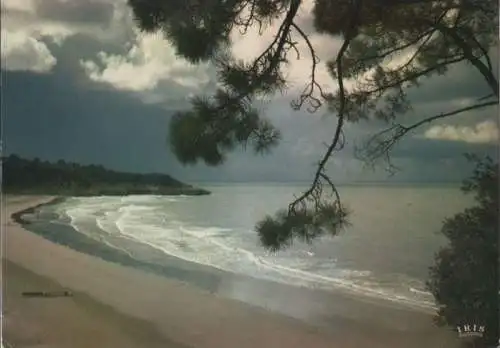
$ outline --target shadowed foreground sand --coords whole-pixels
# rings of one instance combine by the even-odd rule
[[[432,341],[425,335],[416,340],[414,332],[410,335],[400,332],[370,330],[370,325],[336,318],[343,332],[326,332],[297,320],[239,302],[221,298],[183,283],[107,262],[52,243],[22,228],[10,220],[11,213],[48,201],[52,197],[8,197],[3,217],[5,234],[3,286],[4,290],[3,326],[5,339],[14,347],[55,347],[60,348],[103,347],[223,348],[278,347],[295,348],[313,347],[322,348],[360,348],[433,347],[452,348],[457,346],[453,337],[446,335],[432,335]],[[73,297],[39,298],[26,298],[20,294],[25,291],[49,291],[71,289]],[[380,310],[381,318],[392,314],[391,309],[382,310],[374,305],[366,304],[367,310]],[[415,319],[422,320],[422,315],[415,314]]]
[[[62,347],[86,348],[91,347],[128,347],[180,348],[185,346],[170,342],[157,331],[155,327],[148,322],[123,315],[109,307],[94,300],[82,293],[76,293],[74,297],[68,298],[22,298],[21,292],[42,289],[46,291],[55,291],[63,289],[58,284],[7,261],[4,265],[5,275],[7,282],[4,286],[5,290],[4,323],[4,335],[8,343],[13,347]]]

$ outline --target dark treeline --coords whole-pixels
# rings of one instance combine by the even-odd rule
[[[61,160],[53,163],[36,158],[32,160],[24,159],[16,155],[12,155],[2,158],[2,173],[3,189],[5,193],[22,194],[47,194],[81,196],[144,194],[175,195],[177,194],[196,195],[209,194],[209,192],[201,189],[195,188],[179,181],[166,174],[143,174],[119,172],[107,169],[100,165],[82,165]]]

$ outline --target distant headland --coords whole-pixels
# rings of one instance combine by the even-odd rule
[[[177,180],[166,174],[144,174],[121,172],[107,169],[100,165],[82,165],[61,160],[53,163],[36,158],[32,160],[24,159],[14,154],[2,159],[2,172],[3,192],[7,194],[40,195],[75,196],[114,196],[137,195],[208,195],[209,191],[189,185]]]

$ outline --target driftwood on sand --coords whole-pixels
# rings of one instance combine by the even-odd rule
[[[22,296],[25,297],[71,297],[72,293],[69,291],[32,291],[30,292],[22,292]]]

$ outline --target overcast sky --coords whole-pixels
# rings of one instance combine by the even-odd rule
[[[187,107],[189,96],[213,90],[215,73],[209,64],[194,66],[176,57],[173,48],[159,35],[144,35],[137,30],[125,0],[2,0],[2,81],[5,152],[51,160],[62,158],[83,163],[99,163],[118,170],[145,172],[166,172],[188,181],[308,180],[335,128],[335,118],[320,110],[315,114],[290,110],[289,103],[308,80],[311,62],[304,47],[301,60],[293,63],[287,72],[292,85],[287,95],[277,97],[263,105],[265,114],[281,129],[284,137],[280,146],[271,154],[265,157],[239,151],[231,155],[225,165],[213,169],[202,165],[182,167],[170,152],[166,138],[169,119],[175,111]],[[434,123],[417,131],[398,145],[392,159],[402,170],[393,180],[429,181],[459,180],[465,176],[466,166],[461,154],[468,152],[496,154],[499,132],[497,121],[499,111],[491,108]],[[477,72],[466,66],[455,66],[445,78],[430,78],[418,89],[410,93],[415,109],[404,121],[410,122],[464,105],[488,93],[487,87]],[[330,173],[338,180],[381,180],[387,177],[384,171],[373,172],[354,159],[353,147],[382,126],[372,122],[346,125],[347,147],[331,160]],[[244,60],[256,56],[276,31],[270,27],[261,38],[254,31],[246,36],[234,35],[234,54]],[[323,62],[334,56],[339,46],[339,40],[313,34],[311,38]],[[311,27],[310,2],[306,1],[300,12],[300,23],[306,29]],[[334,82],[321,65],[318,76],[325,89],[335,89]]]

